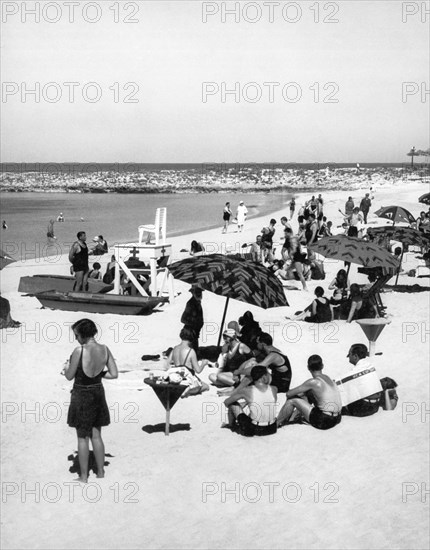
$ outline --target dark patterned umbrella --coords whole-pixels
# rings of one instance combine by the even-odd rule
[[[288,305],[281,282],[273,273],[262,265],[236,256],[227,256],[219,254],[196,256],[176,262],[167,267],[175,278],[191,284],[195,284],[206,290],[227,297],[221,328],[223,327],[229,300],[231,298],[266,309],[268,308]]]
[[[429,236],[411,227],[391,226],[382,226],[384,227],[369,228],[366,233],[371,237],[382,237],[386,236],[392,240],[396,240],[408,245],[415,246],[422,246],[429,242],[430,238]]]
[[[427,193],[419,197],[418,201],[421,203],[428,205],[430,205],[430,193]]]
[[[405,222],[411,224],[415,222],[415,218],[413,216],[409,211],[402,207],[392,205],[394,206],[383,207],[375,212],[376,216],[387,219],[393,221],[393,225],[397,222]]]
[[[426,234],[410,227],[388,226],[384,227],[380,227],[368,229],[367,234],[372,237],[386,237],[393,240],[396,240],[404,244],[423,247],[430,242],[430,234]],[[402,248],[402,251],[399,262],[399,268],[398,270],[395,284],[397,285],[401,268],[404,251]]]
[[[378,245],[353,237],[349,237],[342,235],[326,237],[321,239],[316,243],[310,246],[312,250],[326,257],[340,260],[361,265],[365,267],[378,267],[393,268],[397,269],[399,266],[399,262],[390,252]]]

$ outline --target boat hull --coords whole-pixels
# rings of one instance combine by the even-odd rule
[[[46,291],[34,295],[44,307],[56,310],[73,311],[81,311],[90,313],[132,315],[147,315],[151,313],[155,307],[169,300],[163,297],[153,297],[133,296],[106,294],[98,294],[86,292],[70,292]]]
[[[18,289],[18,291],[27,294],[34,295],[38,293],[51,290],[55,290],[61,292],[72,292],[75,283],[75,279],[73,276],[41,275],[31,276],[21,277]],[[93,279],[88,279],[88,291],[92,293],[103,293],[108,292],[113,289],[113,284],[106,284],[102,281]]]

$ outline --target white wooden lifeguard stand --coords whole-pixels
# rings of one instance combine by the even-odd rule
[[[174,298],[173,278],[166,265],[158,268],[157,261],[163,258],[167,258],[167,263],[171,260],[172,248],[171,244],[166,243],[166,231],[167,209],[164,207],[156,209],[155,223],[151,224],[142,225],[138,227],[138,231],[139,239],[137,243],[129,243],[121,245],[115,245],[114,249],[116,262],[120,269],[115,269],[114,291],[118,295],[120,291],[120,285],[121,271],[125,273],[136,289],[143,296],[149,296],[146,292],[135,276],[139,274],[150,275],[150,290],[153,297],[168,292],[171,303]],[[150,267],[149,274],[147,269],[143,268],[130,268],[125,263],[126,259],[130,257],[130,253],[132,257],[149,264]],[[157,283],[157,275],[161,272],[163,272],[162,282],[159,289]],[[143,242],[143,236],[145,232],[149,234],[146,242]],[[156,242],[150,243],[150,237],[152,233]]]

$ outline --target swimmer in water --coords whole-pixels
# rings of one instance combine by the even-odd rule
[[[84,219],[82,216],[80,219],[83,223]]]
[[[2,229],[3,229],[7,230],[8,228],[8,227],[5,220],[3,220],[2,225]]]
[[[59,216],[57,218],[57,222],[64,222],[64,217],[62,212],[60,212]]]
[[[54,234],[54,221],[52,218],[49,222],[47,230],[47,237],[49,238],[56,239],[55,235]]]

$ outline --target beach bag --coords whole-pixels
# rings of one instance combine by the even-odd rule
[[[380,401],[379,405],[385,410],[393,410],[396,408],[398,401],[398,395],[396,390],[397,384],[393,379],[389,377],[385,377],[380,380],[383,391],[381,395]]]

